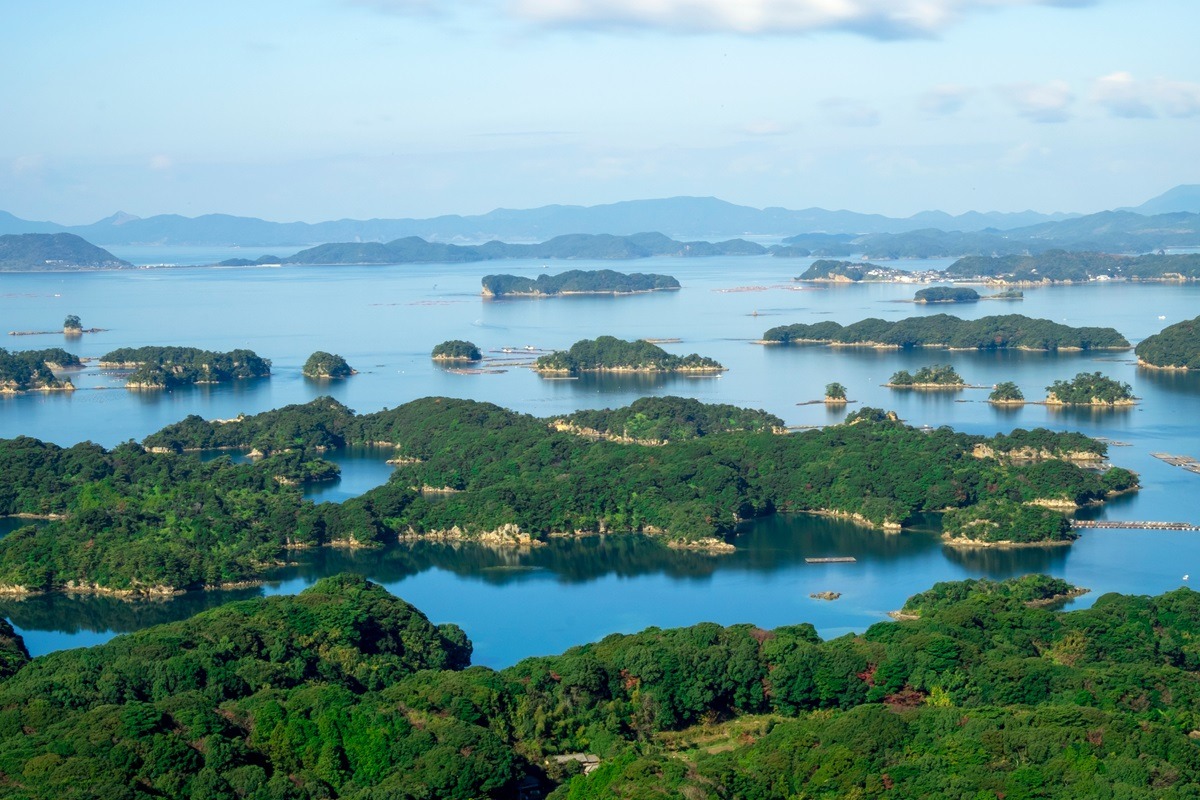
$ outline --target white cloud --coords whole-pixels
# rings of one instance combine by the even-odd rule
[[[168,156],[163,154],[158,154],[151,157],[148,162],[151,169],[157,171],[169,170],[174,164],[173,160]]]
[[[1116,72],[1097,79],[1093,88],[1092,100],[1107,109],[1112,116],[1127,118],[1154,118],[1163,114],[1173,117],[1182,118],[1200,115],[1200,84],[1156,78],[1151,80],[1137,80],[1129,72]]]
[[[10,166],[12,173],[19,176],[24,175],[35,174],[41,172],[45,165],[45,157],[39,154],[28,154],[16,157],[11,161]]]
[[[876,109],[858,101],[847,98],[833,97],[822,101],[820,105],[830,120],[836,124],[849,127],[871,127],[880,123],[880,114]]]
[[[510,0],[510,8],[517,17],[533,22],[554,25],[600,25],[653,28],[674,32],[728,32],[746,34],[778,33],[793,34],[824,30],[849,31],[880,39],[927,37],[934,36],[969,14],[1006,7],[1039,5],[1064,7],[1090,5],[1099,0]]]
[[[918,101],[919,109],[926,113],[942,116],[952,114],[961,109],[972,90],[963,86],[952,84],[945,84],[937,86],[921,95]]]
[[[1001,92],[1017,110],[1020,115],[1038,123],[1052,123],[1066,121],[1070,116],[1069,108],[1075,99],[1068,84],[1060,79],[1043,84],[1031,83],[1020,83],[1000,88]]]

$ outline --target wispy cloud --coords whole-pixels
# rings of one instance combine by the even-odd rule
[[[1074,96],[1068,84],[1061,80],[1054,80],[1046,83],[1031,83],[1027,82],[1001,87],[1000,92],[1014,107],[1020,115],[1032,121],[1042,123],[1051,123],[1064,122],[1070,118],[1070,107],[1074,101]]]
[[[649,28],[681,33],[714,32],[749,34],[799,34],[827,30],[847,31],[879,39],[924,38],[934,36],[970,14],[1007,7],[1039,5],[1065,7],[1092,5],[1100,0],[512,0],[510,8],[517,17],[537,23],[570,26],[603,26]]]
[[[954,84],[942,84],[922,94],[918,100],[918,107],[924,113],[941,116],[953,114],[961,109],[967,99],[974,91],[970,88]]]
[[[849,127],[868,127],[877,125],[880,121],[880,114],[876,109],[859,101],[848,98],[833,97],[823,100],[820,104],[822,109],[830,120],[836,124]]]
[[[1200,115],[1200,84],[1156,78],[1149,80],[1137,80],[1129,72],[1116,72],[1097,79],[1093,88],[1092,98],[1100,105],[1107,109],[1112,116],[1126,118],[1153,118],[1163,115],[1179,118],[1184,118]]]

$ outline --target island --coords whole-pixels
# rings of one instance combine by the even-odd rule
[[[1135,256],[1115,255],[1107,252],[1069,251],[1055,249],[1032,255],[970,256],[958,259],[945,270],[945,277],[962,279],[981,278],[998,283],[1021,285],[1067,284],[1113,281],[1140,281],[1163,282],[1200,280],[1200,253],[1171,254],[1150,254]]]
[[[28,233],[0,235],[0,271],[69,271],[109,269],[131,269],[133,265],[90,243],[77,235],[66,233]]]
[[[1135,350],[1139,366],[1152,369],[1177,370],[1200,369],[1200,317],[1167,326],[1158,333],[1148,337],[1138,344]]]
[[[1016,383],[1009,381],[996,384],[988,398],[988,402],[997,405],[1023,405],[1026,401],[1023,393]]]
[[[1018,289],[1007,289],[990,295],[982,296],[981,299],[986,300],[1017,301],[1024,299],[1024,292]]]
[[[967,303],[980,301],[980,294],[975,289],[960,287],[948,287],[940,286],[918,290],[915,294],[913,302],[918,304]]]
[[[1092,470],[1067,457],[1082,446],[1103,457],[1105,444],[1077,435],[1042,431],[1024,437],[966,435],[942,426],[929,432],[906,425],[882,410],[864,407],[839,424],[793,434],[776,433],[777,419],[752,411],[736,414],[674,402],[642,404],[635,413],[567,417],[567,426],[475,401],[435,397],[360,416],[329,397],[231,420],[207,421],[192,415],[136,443],[106,449],[87,442],[67,449],[26,437],[0,441],[0,463],[8,464],[0,515],[31,514],[54,518],[0,537],[0,586],[11,592],[93,591],[132,594],[169,593],[259,579],[291,550],[309,547],[385,547],[406,539],[471,540],[498,546],[533,546],[551,536],[627,532],[720,552],[740,521],[781,511],[838,515],[874,528],[894,530],[924,519],[924,514],[993,501],[1068,509],[1137,487],[1137,475],[1120,467]],[[295,485],[323,472],[322,453],[346,446],[369,446],[398,466],[389,482],[341,503],[311,503]],[[201,459],[188,451],[221,449],[263,454],[251,463]],[[700,427],[706,435],[688,436],[688,426]],[[643,437],[667,440],[665,444],[642,444]]]
[[[838,382],[832,382],[826,385],[825,389],[823,402],[827,405],[847,405],[847,391],[845,386]]]
[[[797,281],[828,283],[891,282],[907,277],[911,277],[911,273],[899,269],[886,267],[870,263],[820,259],[812,263],[804,273],[793,279]]]
[[[677,373],[711,374],[726,371],[724,366],[712,359],[694,353],[686,356],[677,356],[654,344],[641,340],[629,341],[610,336],[602,336],[592,340],[579,340],[568,349],[541,356],[535,361],[533,369],[542,375],[571,375],[588,372]]]
[[[238,349],[228,352],[216,352],[188,347],[162,346],[148,346],[139,348],[119,348],[100,357],[99,367],[109,369],[128,369],[133,371],[127,377],[126,387],[132,389],[165,389],[194,384],[207,384],[270,376],[271,362],[246,349]]]
[[[82,322],[80,316],[71,314],[66,316],[63,325],[63,334],[69,336],[80,336],[83,332]]]
[[[79,357],[60,348],[11,352],[4,348],[0,348],[0,394],[17,394],[29,391],[73,391],[75,387],[70,379],[58,379],[52,370],[82,367]]]
[[[1046,388],[1048,394],[1045,401],[1047,405],[1109,407],[1134,405],[1136,400],[1128,383],[1117,381],[1097,372],[1090,373],[1080,372],[1070,381],[1058,380]]]
[[[472,342],[463,340],[447,340],[435,346],[432,351],[431,358],[436,361],[467,362],[482,360],[482,354],[479,348]]]
[[[556,654],[534,656],[501,670],[472,665],[473,644],[457,624],[433,624],[422,611],[357,574],[323,578],[301,592],[231,602],[182,621],[152,626],[102,644],[31,658],[22,637],[0,618],[0,771],[20,797],[346,798],[664,798],[885,797],[1129,798],[1182,797],[1200,780],[1200,761],[1189,721],[1176,718],[1200,701],[1187,644],[1200,638],[1200,595],[1184,587],[1153,596],[1105,594],[1090,609],[1053,610],[1087,590],[1047,575],[942,582],[907,599],[895,618],[828,640],[800,619],[773,628],[707,623],[609,636]]]
[[[306,378],[317,380],[344,379],[358,373],[345,360],[342,356],[322,351],[315,351],[306,361],[302,369],[302,375]]]
[[[966,383],[951,365],[933,365],[920,368],[914,376],[906,370],[896,371],[884,386],[888,388],[904,389],[942,390],[947,389],[958,390],[966,387]]]
[[[492,298],[520,296],[547,297],[562,295],[597,294],[619,295],[672,290],[677,290],[681,287],[677,279],[669,275],[635,273],[626,274],[610,270],[571,270],[555,275],[542,274],[535,278],[502,274],[485,276],[482,280],[482,296]]]
[[[1010,348],[1043,351],[1076,350],[1122,350],[1131,348],[1129,342],[1112,327],[1072,327],[1043,319],[1035,319],[1020,315],[989,316],[974,320],[964,320],[944,313],[895,321],[871,318],[846,326],[830,321],[774,327],[766,331],[760,340],[762,344],[801,344],[812,343],[839,346],[864,346],[882,348],[936,347],[957,350],[990,350]]]
[[[1078,534],[1072,530],[1066,517],[1054,509],[1039,505],[1011,503],[1000,500],[992,500],[968,508],[947,510],[943,516],[943,539],[949,544],[959,546],[1042,546],[1056,544],[1068,544],[1078,538]]]

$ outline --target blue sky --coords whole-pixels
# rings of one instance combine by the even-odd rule
[[[284,220],[419,216],[679,195],[711,195],[752,206],[821,207],[905,215],[924,209],[1090,211],[1138,203],[1179,183],[1200,183],[1200,61],[1193,42],[1200,25],[1197,0],[369,0],[49,2],[10,5],[0,30],[0,208],[24,217],[79,224],[122,210],[136,214],[221,212]]]

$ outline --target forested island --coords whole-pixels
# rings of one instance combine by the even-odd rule
[[[458,538],[528,546],[555,533],[640,532],[683,543],[724,545],[739,521],[776,512],[815,512],[845,516],[873,526],[896,529],[926,513],[985,502],[1083,504],[1136,487],[1137,475],[1117,467],[1098,474],[1069,461],[1083,436],[1042,431],[987,438],[941,428],[923,433],[876,409],[863,408],[842,424],[784,436],[765,430],[776,421],[753,412],[731,417],[721,410],[707,414],[703,434],[652,446],[610,440],[634,431],[649,436],[682,429],[678,402],[646,402],[634,413],[561,418],[568,424],[611,434],[600,440],[486,403],[430,397],[371,414],[357,415],[330,398],[231,420],[207,421],[193,415],[147,438],[142,446],[128,442],[110,451],[86,442],[66,449],[26,437],[0,441],[0,465],[7,479],[0,493],[0,515],[29,514],[55,518],[0,538],[0,587],[9,592],[75,591],[168,592],[259,578],[293,549],[326,545],[378,548],[409,537]],[[388,483],[340,504],[307,502],[293,484],[325,473],[321,452],[349,445],[374,445],[399,465]],[[244,465],[221,459],[202,461],[184,450],[254,449],[265,457]],[[1021,532],[1000,530],[996,538],[1015,540]],[[1036,459],[1011,457],[1028,454],[1036,437]],[[1093,451],[1104,454],[1104,444],[1088,440]]]
[[[459,245],[431,242],[412,235],[386,243],[376,242],[329,243],[306,249],[286,258],[268,255],[255,260],[236,259],[221,262],[221,266],[249,266],[259,264],[301,264],[324,265],[359,264],[460,263],[512,259],[599,259],[628,260],[659,256],[689,257],[762,255],[767,252],[763,246],[742,239],[714,242],[701,241],[681,242],[655,232],[621,236],[605,234],[566,234],[538,244],[519,244],[491,241],[481,245]]]
[[[438,361],[479,361],[483,358],[480,350],[473,342],[462,340],[447,340],[435,346],[431,352],[431,359]]]
[[[107,251],[88,242],[77,235],[65,233],[0,234],[0,271],[67,271],[101,269],[133,269],[132,263],[117,258]]]
[[[216,383],[234,380],[266,377],[270,375],[271,362],[246,349],[237,349],[227,352],[217,352],[188,347],[162,346],[149,346],[137,348],[120,348],[101,356],[99,363],[100,368],[133,370],[127,377],[126,387],[133,389],[168,389],[187,385]]]
[[[61,348],[52,348],[39,350],[11,351],[0,347],[0,394],[14,394],[33,390],[44,391],[72,391],[75,387],[69,379],[59,379],[53,373],[54,369],[76,368],[82,366],[79,357]]]
[[[891,282],[907,277],[911,277],[911,272],[870,263],[822,259],[813,262],[804,273],[793,279],[797,281],[833,283],[883,282]]]
[[[572,375],[584,372],[697,373],[718,373],[727,369],[713,359],[693,353],[685,356],[677,356],[656,345],[643,340],[629,341],[610,336],[602,336],[595,339],[578,341],[567,350],[541,356],[534,362],[534,370],[542,374]]]
[[[501,671],[470,666],[472,643],[455,624],[433,625],[422,612],[360,576],[342,575],[319,581],[299,594],[231,603],[181,622],[153,627],[97,645],[30,659],[19,636],[0,620],[0,766],[6,793],[37,800],[82,796],[113,798],[435,798],[442,800],[516,797],[519,788],[555,800],[662,797],[695,800],[773,800],[780,797],[994,797],[1075,800],[1082,797],[1187,798],[1200,778],[1200,752],[1189,735],[1196,727],[1200,594],[1184,588],[1153,597],[1106,594],[1089,609],[1061,612],[1044,606],[1085,591],[1050,576],[940,583],[905,602],[902,620],[875,623],[864,632],[824,641],[807,622],[774,628],[711,624],[612,635],[557,655],[530,658]],[[580,775],[583,757],[598,767]]]
[[[951,303],[968,303],[980,301],[980,294],[975,289],[960,287],[931,287],[919,290],[915,293],[913,302],[920,304]]]
[[[1046,388],[1048,394],[1045,402],[1049,405],[1080,406],[1126,406],[1133,405],[1136,399],[1133,395],[1131,386],[1127,383],[1114,380],[1097,372],[1090,373],[1080,372],[1070,381],[1058,380]]]
[[[988,402],[999,405],[1019,405],[1024,404],[1025,400],[1023,393],[1016,383],[1009,381],[997,383],[988,397]]]
[[[966,350],[1016,349],[1049,351],[1068,350],[1117,350],[1130,348],[1129,342],[1113,328],[1091,327],[1072,327],[1046,320],[1017,315],[989,316],[974,320],[964,320],[944,313],[893,321],[870,318],[846,326],[830,321],[773,327],[764,333],[760,342],[767,344],[815,343],[819,344],[869,346],[887,348],[943,347]]]
[[[960,389],[966,387],[966,383],[951,365],[933,365],[920,368],[915,375],[905,370],[895,372],[884,386],[889,388],[904,389]]]
[[[482,280],[482,294],[486,297],[524,296],[545,297],[569,294],[629,294],[680,289],[678,279],[668,275],[635,273],[626,274],[610,270],[571,270],[555,275],[542,274],[535,278],[502,274],[485,276]]]
[[[1200,369],[1200,317],[1168,326],[1158,333],[1150,336],[1138,344],[1135,350],[1139,366],[1151,368],[1174,370]]]
[[[960,258],[944,271],[948,278],[982,278],[1014,284],[1078,283],[1113,280],[1146,281],[1190,281],[1200,279],[1200,254],[1150,254],[1134,256],[1117,255],[1103,252],[1050,250],[1034,255],[976,256]]]
[[[317,380],[340,379],[346,378],[358,373],[345,360],[342,356],[322,351],[315,351],[306,361],[302,369],[302,375],[307,378]]]

